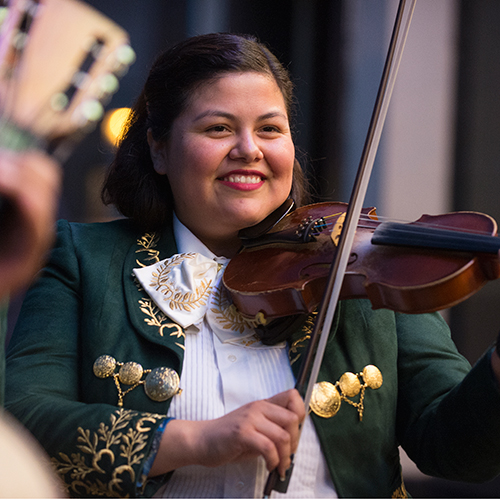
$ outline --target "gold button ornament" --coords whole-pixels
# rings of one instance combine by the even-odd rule
[[[363,379],[369,388],[376,389],[380,388],[383,382],[383,378],[381,372],[376,366],[372,365],[367,365],[363,370],[362,375]]]
[[[134,362],[119,362],[110,355],[102,355],[95,360],[93,367],[93,371],[96,376],[103,379],[109,377],[113,377],[118,394],[118,406],[123,406],[123,399],[125,395],[140,385],[144,385],[146,395],[151,399],[155,401],[162,402],[181,392],[179,388],[179,377],[176,371],[167,367],[161,367],[153,369],[144,369],[141,364]],[[121,385],[130,386],[127,390],[123,390]]]
[[[139,363],[133,362],[127,362],[122,365],[119,370],[118,375],[120,382],[126,385],[134,385],[140,383],[144,372],[143,367]]]
[[[145,392],[150,398],[156,401],[166,401],[177,393],[179,389],[179,376],[173,369],[166,367],[160,367],[152,370],[147,376],[145,382]]]
[[[343,394],[348,397],[353,397],[357,396],[360,392],[361,388],[361,383],[357,375],[351,372],[345,372],[341,377],[338,383],[342,393]]]
[[[341,402],[344,401],[357,409],[360,421],[362,421],[364,409],[364,400],[366,388],[377,389],[381,387],[383,383],[383,378],[379,369],[374,365],[366,365],[362,372],[355,374],[351,372],[345,372],[335,384],[327,381],[318,382],[314,386],[310,402],[310,409],[317,415],[324,418],[329,418],[333,416],[340,410]],[[359,401],[357,402],[351,400],[351,399],[359,395]]]
[[[97,358],[93,366],[93,370],[95,375],[100,378],[106,378],[110,376],[114,373],[117,364],[116,360],[112,357],[108,355],[104,355]]]
[[[310,407],[313,412],[323,418],[329,418],[336,414],[340,408],[341,402],[341,396],[335,385],[334,385],[326,381],[315,384],[311,397],[310,403]]]

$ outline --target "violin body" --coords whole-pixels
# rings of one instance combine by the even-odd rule
[[[223,281],[239,311],[246,316],[254,318],[261,312],[267,319],[312,312],[321,301],[328,277],[330,266],[337,248],[335,241],[348,205],[341,203],[319,203],[300,208],[284,217],[270,232],[269,243],[245,249],[230,261],[224,274]],[[374,208],[362,210],[362,221],[358,226],[341,291],[340,299],[369,298],[374,309],[385,308],[404,313],[422,313],[435,311],[455,305],[478,291],[487,281],[500,278],[500,261],[497,253],[474,252],[461,250],[428,248],[371,243],[373,234],[380,224]],[[490,216],[473,212],[456,212],[442,215],[425,215],[407,226],[431,225],[435,228],[455,229],[459,234],[469,234],[468,231],[497,236],[497,223]],[[336,231],[322,231],[307,242],[291,242],[289,235],[303,227],[306,220],[323,219],[326,215]],[[500,238],[494,238],[494,243],[500,247]]]

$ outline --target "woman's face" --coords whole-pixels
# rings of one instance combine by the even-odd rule
[[[226,245],[234,245],[237,232],[241,229],[258,223],[284,202],[290,192],[295,152],[284,99],[274,79],[267,75],[254,72],[230,73],[200,87],[194,91],[185,110],[174,122],[168,141],[163,145],[155,142],[148,136],[155,168],[158,173],[167,175],[172,189],[176,215],[188,228],[210,248],[220,250]]]

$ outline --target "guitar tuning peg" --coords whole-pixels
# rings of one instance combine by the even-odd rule
[[[89,99],[81,103],[75,111],[75,118],[79,126],[84,126],[91,123],[92,124],[99,121],[104,115],[104,109],[102,105],[98,100],[94,99]]]
[[[50,105],[53,110],[57,112],[63,111],[64,110],[68,107],[69,103],[69,99],[68,99],[67,95],[62,92],[57,92],[59,93],[54,94],[50,100]]]
[[[105,100],[115,93],[119,87],[119,83],[118,79],[114,74],[110,73],[106,73],[98,78],[92,83],[90,91],[95,96],[101,101]]]
[[[129,66],[135,61],[136,57],[135,51],[130,46],[125,44],[119,47],[114,51],[113,56],[115,60],[113,65],[112,72],[120,76],[121,76],[127,72]]]
[[[116,52],[117,59],[120,63],[128,66],[132,64],[135,60],[136,56],[135,52],[130,45],[125,44],[118,48]]]
[[[118,90],[119,84],[118,78],[113,74],[109,73],[102,76],[99,80],[100,88],[103,94],[107,95],[114,94]]]

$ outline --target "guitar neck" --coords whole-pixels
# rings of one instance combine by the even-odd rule
[[[129,44],[128,33],[93,8],[78,0],[10,0],[7,16],[3,22],[0,40],[0,147],[18,150],[29,148],[45,149],[51,153],[56,152],[57,159],[64,160],[71,151],[73,146],[100,121],[104,113],[104,108],[118,88],[118,79],[125,74],[136,57]]]

